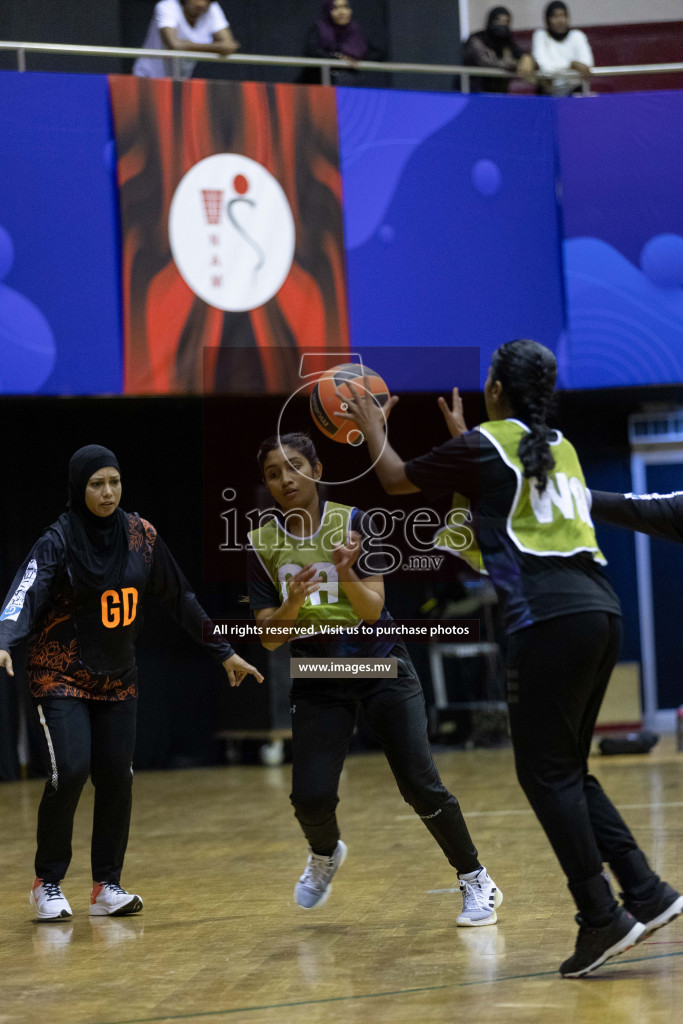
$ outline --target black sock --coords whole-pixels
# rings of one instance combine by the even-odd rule
[[[319,856],[323,856],[328,858],[331,857],[336,849],[337,843],[335,843],[331,848],[321,849],[315,849],[311,848],[313,853]]]

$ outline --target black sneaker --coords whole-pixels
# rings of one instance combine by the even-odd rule
[[[614,918],[609,924],[602,927],[591,927],[583,923],[581,915],[577,914],[576,918],[579,928],[574,954],[561,965],[560,972],[563,977],[575,978],[584,976],[598,967],[608,959],[632,947],[638,940],[645,930],[645,926],[639,922],[627,911],[620,907]]]
[[[622,894],[625,909],[643,925],[646,929],[637,941],[641,941],[659,928],[667,924],[683,912],[683,896],[664,881],[660,881],[650,899],[640,901],[630,900]]]

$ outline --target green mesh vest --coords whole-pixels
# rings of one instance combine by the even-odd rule
[[[607,564],[598,546],[590,514],[584,475],[574,447],[557,431],[550,446],[556,465],[548,473],[548,483],[542,494],[538,493],[535,480],[526,478],[518,452],[519,443],[529,429],[517,419],[484,422],[477,428],[494,446],[502,459],[515,473],[517,480],[516,492],[507,517],[507,533],[519,550],[533,555],[569,557],[581,552],[589,552],[597,563]],[[465,537],[473,531],[465,525],[470,519],[468,499],[456,494],[446,524],[435,536],[435,546],[464,558],[472,567],[485,572],[482,555],[476,543],[465,543]]]
[[[333,545],[348,542],[353,507],[327,500],[322,511],[320,525],[315,534],[301,538],[288,533],[281,523],[274,518],[260,528],[249,533],[249,540],[278,592],[282,603],[286,600],[288,580],[303,568],[313,563],[322,582],[318,591],[309,595],[300,610],[297,621],[317,627],[325,625],[356,626],[360,621],[338,580],[336,567],[332,559]]]

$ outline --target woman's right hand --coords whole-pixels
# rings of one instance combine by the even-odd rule
[[[288,602],[298,609],[304,604],[308,596],[320,589],[321,580],[318,576],[315,566],[309,565],[299,571],[288,580],[287,585]]]
[[[0,669],[3,667],[9,676],[14,676],[12,660],[9,652],[5,650],[0,650]]]
[[[449,431],[452,437],[457,438],[468,432],[468,428],[464,419],[463,406],[462,400],[459,394],[459,389],[455,386],[452,391],[451,408],[443,397],[439,397],[438,404],[446,422]]]

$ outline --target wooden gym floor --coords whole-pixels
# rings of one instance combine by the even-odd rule
[[[381,754],[350,757],[342,780],[340,818],[350,856],[338,875],[328,904],[308,913],[292,905],[292,889],[307,855],[288,803],[289,768],[235,767],[137,775],[133,825],[123,884],[146,900],[141,915],[125,919],[88,918],[90,786],[78,809],[73,864],[63,887],[75,913],[71,924],[35,924],[29,905],[36,809],[42,784],[36,781],[0,785],[1,844],[0,1024],[163,1024],[167,1022],[257,1024],[442,1024],[456,1020],[478,1024],[670,1024],[679,1019],[683,981],[683,917],[581,982],[562,980],[556,970],[574,943],[573,907],[552,853],[515,780],[510,750],[438,753],[437,760],[446,783],[460,796],[482,858],[506,896],[495,927],[456,929],[460,897],[452,891],[456,876],[423,826],[401,800]],[[650,755],[595,759],[594,769],[620,806],[657,870],[679,889],[683,887],[683,754],[675,754],[672,738],[664,738]]]

